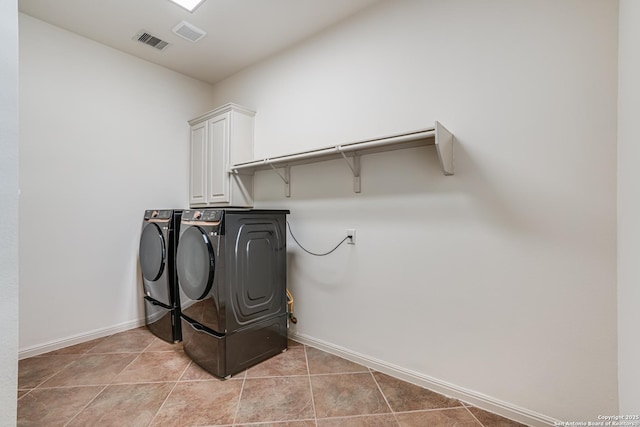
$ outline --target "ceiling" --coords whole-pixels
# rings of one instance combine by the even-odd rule
[[[213,84],[248,66],[299,42],[382,0],[206,0],[192,14],[168,0],[19,0],[19,11],[98,42],[205,82]],[[171,29],[184,20],[204,31],[208,34],[196,43],[184,39],[173,33]],[[168,47],[161,51],[137,41],[137,35],[141,29],[169,43]]]

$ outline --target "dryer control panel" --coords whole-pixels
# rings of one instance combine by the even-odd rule
[[[217,222],[221,221],[223,214],[223,210],[207,209],[200,210],[186,210],[183,212],[182,219],[184,221],[192,221],[213,222]]]

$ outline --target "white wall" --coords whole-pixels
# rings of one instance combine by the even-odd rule
[[[357,246],[345,246],[326,258],[310,258],[289,241],[289,286],[295,294],[298,335],[381,362],[496,403],[504,402],[505,413],[521,411],[532,420],[594,420],[600,414],[617,414],[616,265],[616,180],[617,2],[575,0],[522,2],[507,0],[410,0],[385,2],[322,35],[214,86],[214,105],[232,100],[256,110],[256,157],[267,156],[422,128],[439,120],[456,135],[455,176],[442,177],[432,146],[362,158],[362,194],[353,194],[349,168],[339,161],[292,168],[292,198],[284,199],[282,181],[272,172],[259,172],[256,178],[256,206],[291,208],[290,222],[299,240],[316,252],[331,248],[351,228],[357,229]]]
[[[61,343],[136,325],[144,316],[141,304],[141,288],[137,257],[140,228],[144,209],[183,207],[187,205],[188,131],[187,120],[211,108],[211,86],[125,54],[21,14],[20,19],[20,40],[21,142],[20,175],[22,195],[20,205],[20,349],[23,356]]]
[[[640,147],[638,143],[640,136],[640,128],[637,121],[640,103],[640,29],[637,24],[640,20],[640,3],[633,0],[621,0],[619,12],[619,68],[618,133],[618,280],[619,378],[620,414],[640,414],[640,342],[637,337],[640,326],[640,266],[638,262],[640,251],[640,170],[638,166],[640,159]]]
[[[16,421],[17,358],[18,340],[18,165],[18,19],[17,2],[10,0],[0,0],[0,65],[0,206],[2,206],[2,220],[0,224],[0,287],[2,294],[0,301],[0,425],[6,426],[15,425]]]

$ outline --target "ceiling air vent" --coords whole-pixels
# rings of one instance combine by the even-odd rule
[[[169,44],[169,43],[143,30],[142,30],[133,38],[140,42],[155,48],[156,49],[161,51],[165,49]]]
[[[181,21],[180,23],[175,26],[172,30],[174,33],[183,38],[192,42],[196,42],[203,38],[207,33],[204,31],[185,21]]]

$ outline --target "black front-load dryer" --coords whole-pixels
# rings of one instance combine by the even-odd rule
[[[180,301],[175,262],[181,215],[182,210],[146,210],[144,216],[139,248],[139,258],[143,281],[145,319],[148,329],[160,338],[170,343],[181,341],[180,306]]]
[[[228,377],[287,349],[286,267],[286,210],[208,209],[183,211],[176,265],[179,283],[183,298],[181,302],[181,315],[184,352],[196,363],[217,377]]]

